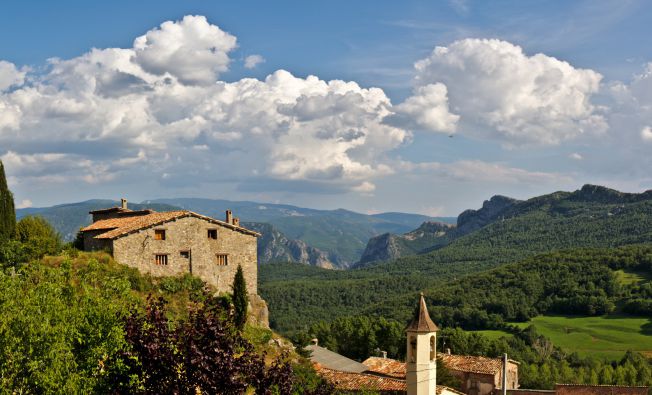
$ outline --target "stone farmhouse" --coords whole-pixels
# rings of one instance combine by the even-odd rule
[[[128,210],[126,199],[122,199],[122,206],[92,211],[92,224],[82,229],[84,247],[84,251],[105,250],[111,253],[116,261],[156,276],[171,276],[190,273],[200,278],[221,292],[230,292],[238,264],[242,267],[250,296],[257,295],[257,238],[260,234],[240,226],[239,219],[233,217],[231,212],[227,210],[225,221],[218,220],[189,211],[156,212],[152,210]]]

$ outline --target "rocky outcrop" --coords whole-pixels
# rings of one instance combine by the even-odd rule
[[[355,266],[360,266],[373,261],[382,261],[394,259],[408,255],[416,254],[448,243],[450,239],[450,234],[456,229],[455,225],[439,222],[425,222],[418,228],[402,235],[398,235],[387,233],[370,239],[361,257],[360,262]]]
[[[484,226],[498,219],[502,213],[514,205],[519,202],[519,200],[499,195],[495,195],[490,199],[483,202],[482,208],[475,210],[470,209],[463,212],[458,216],[457,226],[458,230],[458,237],[464,234],[467,234]]]
[[[402,236],[386,233],[381,235],[374,237],[369,240],[365,249],[360,259],[360,264],[362,264],[374,261],[381,261],[394,259],[402,255],[399,249],[397,239]]]
[[[264,223],[244,223],[243,226],[261,233],[262,236],[258,238],[258,258],[259,264],[263,264],[275,262],[294,262],[307,264],[324,268],[338,268],[342,267],[342,262],[336,257],[332,256],[325,252],[310,246],[305,242],[301,240],[290,239],[272,225]]]
[[[269,328],[269,312],[267,304],[259,295],[255,294],[249,294],[248,313],[247,319],[248,323],[260,327]]]

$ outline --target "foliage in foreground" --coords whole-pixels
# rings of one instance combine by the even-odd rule
[[[134,311],[126,320],[125,329],[128,348],[106,364],[111,372],[109,376],[115,392],[127,394],[141,393],[146,394],[168,393],[183,394],[209,393],[240,394],[252,387],[257,394],[291,394],[293,390],[293,371],[288,359],[276,359],[268,369],[263,356],[256,353],[251,343],[244,339],[223,306],[208,303],[193,309],[188,319],[175,325],[167,318],[165,304],[162,300],[149,301],[144,314]]]
[[[0,393],[109,393],[119,381],[123,393],[147,393],[147,388],[172,388],[164,379],[154,383],[151,379],[155,368],[176,367],[171,377],[180,389],[182,384],[197,385],[206,373],[200,365],[204,363],[220,364],[220,369],[235,363],[228,358],[234,357],[239,364],[243,355],[247,354],[247,369],[257,372],[249,384],[251,388],[267,386],[283,393],[310,393],[317,390],[328,392],[309,365],[293,356],[275,364],[264,361],[258,345],[234,329],[230,298],[214,297],[204,291],[204,284],[191,276],[157,279],[142,275],[136,270],[116,263],[107,254],[70,252],[68,256],[54,257],[0,270]],[[173,358],[174,365],[157,364],[157,360],[142,358],[144,353],[158,348],[173,352],[155,354],[162,358]],[[231,370],[230,383],[244,383],[253,376]],[[168,301],[164,310],[158,305],[147,307],[146,298],[151,294],[157,301],[161,296]],[[292,365],[292,370],[288,370],[288,360]]]

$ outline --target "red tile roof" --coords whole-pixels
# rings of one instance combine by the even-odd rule
[[[194,217],[203,219],[209,222],[233,229],[249,235],[260,236],[260,234],[242,227],[237,226],[189,211],[181,210],[183,211],[157,212],[152,212],[146,215],[126,216],[96,221],[92,224],[82,229],[82,231],[107,230],[105,232],[93,237],[97,239],[114,239],[137,231],[159,225],[177,219],[187,217]]]
[[[442,359],[443,362],[449,370],[454,370],[458,371],[493,375],[500,372],[502,368],[502,360],[499,358],[490,358],[478,356],[473,356],[453,355],[443,353],[445,354],[438,354]]]
[[[405,380],[402,380],[362,373],[344,372],[325,368],[316,363],[315,368],[319,375],[339,390],[350,391],[364,390],[377,391],[407,391],[407,386]]]
[[[370,371],[392,377],[398,378],[405,379],[406,375],[406,367],[405,363],[389,358],[375,357],[371,357],[362,362],[367,366]]]
[[[559,395],[647,395],[649,387],[612,386],[608,385],[585,385],[563,384],[556,384],[556,394]]]

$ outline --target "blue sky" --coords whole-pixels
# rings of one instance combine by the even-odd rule
[[[477,207],[494,193],[523,198],[560,189],[574,189],[590,181],[633,192],[650,189],[652,82],[648,80],[652,50],[651,32],[652,6],[642,1],[458,1],[386,2],[357,1],[301,2],[117,1],[100,3],[28,1],[5,4],[0,19],[0,99],[0,152],[19,205],[46,205],[99,197],[143,199],[179,196],[195,196],[280,202],[320,208],[346,208],[362,211],[409,211],[440,215],[455,215],[465,208]],[[133,40],[147,36],[140,48]]]

